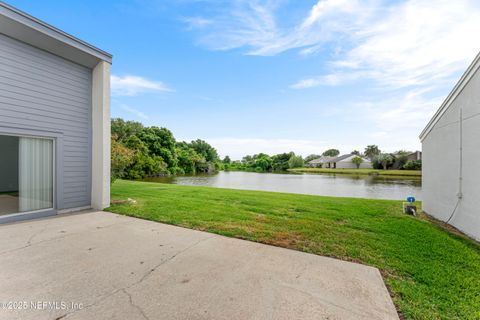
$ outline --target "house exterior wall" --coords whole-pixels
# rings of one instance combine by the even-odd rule
[[[480,171],[478,167],[478,162],[480,158],[480,73],[477,67],[473,75],[427,134],[423,137],[422,144],[423,180],[422,184],[423,202],[423,210],[429,214],[443,221],[447,221],[454,211],[453,216],[449,223],[474,238],[480,241]]]
[[[352,159],[356,156],[352,156],[350,157],[337,162],[336,164],[336,168],[341,169],[357,169],[357,167],[352,161]],[[361,163],[359,168],[364,169],[371,169],[372,167],[371,162],[364,159],[365,160]]]
[[[415,152],[407,156],[407,159],[413,161],[423,160],[422,159],[422,152],[418,151]]]
[[[16,134],[22,132],[27,135],[55,137],[57,149],[56,155],[57,181],[57,198],[56,208],[60,209],[80,207],[91,207],[91,171],[92,149],[92,70],[52,54],[6,36],[0,33],[0,132]]]

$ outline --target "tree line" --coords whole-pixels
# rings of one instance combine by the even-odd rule
[[[304,158],[292,152],[270,155],[263,153],[244,156],[242,160],[232,161],[228,155],[222,160],[220,160],[216,149],[206,142],[199,139],[190,142],[176,141],[171,131],[165,128],[153,126],[149,127],[145,126],[139,122],[125,120],[117,118],[111,120],[111,173],[112,181],[119,178],[128,179],[142,179],[148,177],[185,174],[210,173],[220,170],[232,170],[264,172],[284,171],[291,168],[303,167],[310,161],[324,156],[335,157],[340,154],[338,149],[328,149],[321,154],[311,154]],[[364,157],[369,158],[374,169],[388,169],[393,167],[401,169],[421,170],[421,161],[408,160],[408,151],[398,151],[394,153],[384,153],[375,145],[368,145],[362,153],[356,150],[350,153],[357,155],[352,161],[359,167]]]
[[[293,152],[277,154],[272,156],[262,153],[252,155],[248,155],[242,158],[242,160],[232,161],[227,155],[222,161],[224,170],[237,170],[244,171],[267,172],[284,171],[291,168],[296,168],[303,167],[312,160],[317,159],[323,156],[328,157],[335,157],[340,155],[340,150],[332,148],[325,151],[321,154],[311,154],[303,158]],[[397,169],[416,170],[421,170],[421,160],[409,160],[408,155],[412,153],[402,150],[392,153],[384,153],[375,145],[368,145],[365,149],[363,153],[356,149],[349,153],[357,156],[351,159],[358,169],[365,158],[369,158],[374,169],[389,169],[393,168]]]
[[[208,143],[199,139],[189,142],[177,142],[171,131],[165,128],[153,126],[148,128],[138,122],[117,118],[111,120],[111,173],[112,181],[119,178],[130,179],[141,179],[154,176],[182,174],[194,174],[200,172],[213,172],[223,167],[216,150]]]
[[[285,171],[290,168],[294,168],[303,167],[305,163],[304,159],[301,156],[297,155],[293,152],[283,153],[271,156],[267,154],[263,153],[252,155],[248,155],[242,158],[242,160],[232,161],[227,155],[222,161],[224,170],[232,170],[247,171],[264,172]]]

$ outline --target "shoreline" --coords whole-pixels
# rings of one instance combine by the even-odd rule
[[[287,169],[288,172],[297,173],[304,173],[337,174],[364,175],[381,176],[392,176],[415,177],[422,178],[422,170],[389,170],[367,169],[338,169],[316,168],[294,168],[292,169]]]

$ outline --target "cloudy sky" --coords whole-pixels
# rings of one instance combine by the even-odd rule
[[[229,155],[234,158],[259,152],[274,153],[290,151],[305,155],[334,147],[346,152],[356,149],[362,150],[368,144],[377,144],[384,151],[403,149],[414,150],[420,148],[419,133],[480,49],[480,0],[392,1],[368,0],[229,0],[48,1],[40,1],[7,1],[13,5],[113,54],[112,81],[112,116],[169,128],[179,140],[204,139],[214,145],[222,156]]]

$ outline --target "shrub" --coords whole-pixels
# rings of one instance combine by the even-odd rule
[[[127,167],[131,165],[134,161],[135,151],[128,148],[123,145],[117,141],[117,137],[112,135],[111,144],[111,182],[113,182],[117,179],[122,178]]]
[[[421,170],[422,168],[422,161],[420,160],[409,160],[404,164],[402,168],[406,170]]]
[[[288,161],[289,168],[299,168],[304,166],[304,161],[302,157],[300,156],[292,155]]]

